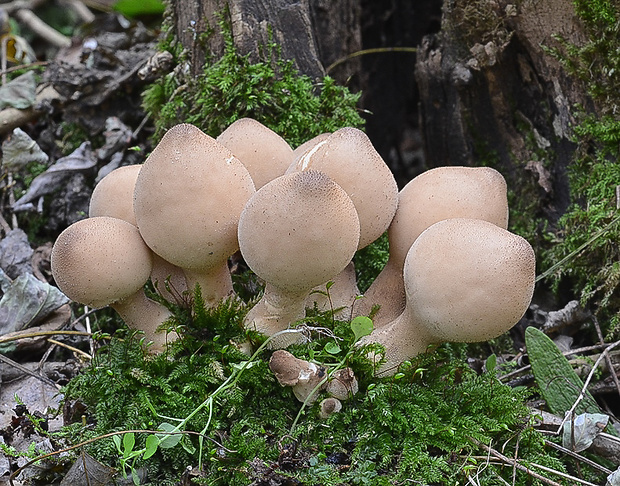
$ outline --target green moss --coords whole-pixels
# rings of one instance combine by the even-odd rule
[[[401,484],[414,477],[424,484],[465,484],[468,477],[476,477],[477,484],[494,485],[498,476],[511,482],[513,468],[503,468],[474,457],[487,457],[480,443],[501,447],[504,454],[513,457],[517,446],[520,459],[564,470],[560,461],[544,449],[542,437],[530,426],[525,391],[511,388],[497,381],[494,370],[479,376],[465,362],[464,345],[443,345],[433,354],[421,356],[403,365],[395,377],[375,379],[373,364],[366,358],[364,348],[351,348],[354,338],[349,322],[334,321],[329,313],[311,313],[305,324],[331,328],[335,337],[320,337],[311,343],[292,347],[294,355],[332,367],[342,361],[353,369],[360,382],[360,392],[342,405],[344,410],[324,420],[317,419],[317,404],[303,409],[289,389],[281,387],[268,369],[269,352],[261,353],[239,374],[247,359],[231,342],[256,338],[240,328],[246,307],[237,301],[227,301],[207,311],[198,294],[194,296],[193,310],[177,308],[170,323],[182,336],[164,355],[150,356],[144,352],[137,337],[121,333],[99,352],[91,365],[63,390],[67,401],[79,400],[86,404],[87,427],[80,423],[66,426],[61,434],[70,444],[113,431],[157,428],[161,422],[173,423],[191,416],[183,430],[191,431],[173,448],[159,448],[151,458],[138,460],[132,467],[146,467],[158,485],[174,485],[187,465],[198,465],[201,447],[195,432],[206,434],[202,450],[203,475],[211,486],[247,485],[263,476],[255,471],[256,463],[279,477],[295,479],[301,485],[380,485]],[[95,441],[83,449],[107,464],[122,469],[122,459],[111,437]],[[198,408],[235,373],[239,373],[233,385],[218,394],[211,407]],[[134,451],[145,446],[148,433],[137,434]],[[518,472],[517,484],[526,484],[527,478]]]
[[[334,131],[345,126],[362,127],[364,123],[356,107],[360,94],[353,94],[329,77],[316,81],[297,72],[292,62],[281,59],[278,46],[272,42],[264,49],[265,55],[257,62],[251,62],[248,56],[242,56],[236,51],[228,24],[223,19],[220,23],[225,42],[225,49],[222,57],[205,63],[203,73],[193,79],[180,80],[177,72],[172,73],[150,86],[143,96],[145,110],[154,118],[156,129],[155,138],[159,139],[166,129],[181,121],[195,124],[211,136],[217,136],[234,121],[243,117],[251,117],[275,131],[292,145],[296,146],[321,133]],[[181,55],[173,52],[178,63],[182,62]]]
[[[574,77],[583,84],[602,115],[587,113],[585,109],[578,113],[579,124],[574,127],[574,140],[577,145],[576,156],[569,167],[569,176],[572,204],[560,221],[560,229],[554,246],[546,257],[546,266],[562,261],[551,276],[556,288],[563,281],[569,282],[582,301],[597,309],[607,329],[606,321],[620,311],[620,301],[617,290],[620,283],[619,249],[620,227],[617,220],[617,203],[616,188],[620,182],[620,169],[617,163],[620,139],[620,119],[617,114],[620,85],[620,39],[617,34],[620,16],[620,6],[606,0],[589,1],[574,0],[575,8],[584,25],[589,40],[579,47],[561,39],[561,48],[551,51]]]

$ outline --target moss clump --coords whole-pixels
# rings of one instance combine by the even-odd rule
[[[215,137],[236,120],[243,117],[251,117],[273,130],[295,147],[321,133],[334,131],[345,126],[362,127],[364,123],[356,107],[360,95],[351,93],[346,87],[338,86],[332,78],[326,77],[318,82],[298,73],[291,61],[281,59],[277,45],[273,42],[264,49],[267,54],[259,61],[254,63],[236,51],[229,26],[224,20],[220,24],[225,42],[224,54],[221,58],[206,62],[202,74],[192,79],[182,79],[176,71],[156,82],[146,90],[143,97],[145,110],[153,116],[156,128],[155,138],[159,139],[166,129],[181,121],[194,124],[210,135]],[[182,63],[182,54],[174,53],[177,63]]]
[[[620,184],[620,169],[616,161],[620,155],[620,119],[617,114],[620,85],[620,40],[617,35],[620,16],[620,7],[615,3],[605,0],[590,1],[574,0],[576,11],[582,21],[589,39],[584,45],[576,46],[560,38],[562,47],[552,51],[569,72],[584,84],[600,115],[587,114],[585,109],[578,115],[580,122],[574,129],[574,140],[577,145],[576,157],[569,167],[569,179],[573,203],[559,222],[560,230],[554,245],[545,258],[545,267],[557,262],[563,262],[551,273],[556,288],[562,281],[568,281],[583,303],[592,305],[605,320],[619,321],[620,301],[617,290],[620,284],[620,250],[617,243],[620,239],[620,224],[618,220],[616,187]]]
[[[113,431],[137,429],[156,429],[164,422],[172,424],[191,416],[182,429],[188,432],[175,447],[161,448],[146,460],[141,455],[128,468],[147,467],[151,481],[161,485],[175,485],[186,467],[201,464],[205,484],[227,486],[259,484],[270,479],[282,481],[274,484],[325,485],[390,485],[414,478],[424,484],[462,484],[475,475],[477,484],[496,485],[498,475],[510,482],[514,471],[474,457],[487,457],[480,443],[504,448],[502,453],[513,458],[517,446],[519,458],[564,471],[562,464],[544,449],[542,437],[530,426],[525,392],[500,384],[493,371],[479,375],[465,364],[464,347],[445,345],[436,352],[403,364],[395,377],[379,379],[373,378],[374,365],[366,358],[364,349],[352,347],[355,337],[348,322],[334,321],[329,313],[315,313],[304,321],[306,325],[332,329],[333,334],[290,349],[295,355],[331,367],[342,362],[353,369],[360,382],[360,392],[345,403],[341,412],[321,421],[317,417],[317,404],[303,408],[289,389],[281,387],[268,369],[269,352],[261,353],[250,362],[231,342],[254,338],[240,328],[246,306],[230,300],[206,311],[198,294],[192,310],[177,308],[171,324],[182,336],[167,353],[155,357],[146,355],[135,337],[115,338],[100,351],[90,367],[65,388],[65,400],[86,403],[87,427],[80,423],[66,426],[62,433],[67,441],[75,443]],[[122,469],[124,460],[109,436],[82,448],[104,463]],[[199,407],[235,373],[238,379],[207,407]],[[144,447],[149,433],[136,433],[134,451]],[[517,473],[519,485],[529,480]],[[202,447],[197,434],[204,436]]]

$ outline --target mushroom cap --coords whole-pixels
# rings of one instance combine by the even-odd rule
[[[119,167],[106,175],[95,187],[92,194],[89,205],[89,217],[104,216],[109,216],[124,220],[136,226],[137,226],[133,205],[133,197],[136,180],[142,166],[138,164]]]
[[[328,397],[320,402],[319,407],[319,414],[320,418],[325,419],[335,413],[339,412],[342,408],[342,403],[337,398],[333,397]]]
[[[397,261],[403,262],[411,245],[424,230],[436,222],[450,218],[472,218],[485,220],[506,229],[508,222],[507,184],[504,178],[497,170],[487,167],[446,166],[431,169],[419,175],[412,180],[400,191],[398,199],[398,208],[388,231],[391,258]]]
[[[407,256],[404,269],[404,278],[407,297],[407,310],[415,321],[439,342],[469,342],[484,341],[501,335],[519,321],[529,306],[533,293],[535,281],[535,256],[531,245],[523,238],[486,221],[474,219],[458,218],[444,220],[431,226],[416,239]]]
[[[345,190],[353,202],[358,213],[360,222],[360,239],[358,248],[362,248],[374,241],[385,232],[393,218],[396,211],[398,199],[398,188],[392,172],[378,153],[365,133],[356,128],[346,127],[336,131],[324,140],[317,143],[291,165],[287,172],[317,170],[324,172]]]
[[[58,237],[52,249],[51,260],[52,273],[58,286],[68,297],[77,302],[94,307],[102,307],[124,299],[138,292],[148,280],[152,267],[151,252],[142,239],[138,230],[135,226],[121,219],[101,216],[81,220],[67,227]]]
[[[322,133],[308,140],[297,147],[293,151],[293,156],[291,160],[296,163],[298,158],[304,155],[307,151],[311,149],[319,143],[327,139],[331,135],[330,131],[325,133]]]
[[[328,281],[344,269],[351,260],[357,248],[359,236],[359,221],[354,205],[344,190],[324,173],[316,171],[303,171],[281,176],[262,187],[251,197],[241,215],[238,231],[241,253],[249,267],[260,277],[275,287],[291,292],[302,292]]]
[[[257,189],[279,176],[284,174],[291,162],[293,155],[293,150],[285,140],[272,130],[252,118],[242,118],[235,121],[218,136],[216,140],[230,150],[243,164],[249,172]]]
[[[139,230],[148,246],[165,260],[182,268],[200,272],[209,270],[221,264],[238,249],[237,226],[240,214],[246,202],[255,191],[250,174],[240,161],[225,147],[191,124],[178,124],[168,131],[144,163],[137,178],[134,195],[134,210]]]
[[[346,400],[357,393],[359,390],[358,382],[351,368],[344,368],[339,370],[338,370],[331,375],[330,380],[327,384],[326,391],[331,396],[340,400]]]

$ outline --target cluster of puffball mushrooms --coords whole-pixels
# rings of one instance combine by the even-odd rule
[[[179,294],[198,285],[208,306],[234,294],[227,260],[239,250],[248,267],[265,282],[264,294],[248,313],[244,326],[270,336],[290,327],[312,307],[341,309],[340,317],[367,316],[375,305],[374,330],[362,343],[380,342],[385,348],[385,362],[377,372],[382,375],[394,374],[399,364],[438,343],[483,341],[499,336],[516,324],[528,308],[534,289],[536,257],[528,241],[508,231],[507,183],[498,171],[485,167],[440,167],[426,171],[399,190],[389,169],[364,132],[350,127],[316,137],[293,150],[279,135],[251,118],[238,119],[215,139],[190,124],[177,124],[167,132],[143,164],[120,167],[103,178],[94,189],[87,218],[69,226],[54,243],[51,264],[56,284],[71,299],[87,306],[112,306],[129,326],[144,331],[155,352],[176,336],[155,331],[170,315],[166,307],[146,297],[142,288],[150,278],[164,299],[177,299]],[[356,251],[378,239],[387,229],[390,260],[363,297],[359,296],[352,259]],[[294,358],[275,351],[272,368],[289,385],[308,372]],[[293,331],[277,335],[270,348],[283,349],[304,336]],[[331,282],[329,301],[325,298],[326,282]]]

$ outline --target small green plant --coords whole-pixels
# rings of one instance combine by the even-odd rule
[[[158,140],[166,129],[181,121],[194,124],[210,135],[215,137],[236,120],[243,117],[251,117],[273,130],[295,147],[321,133],[334,131],[345,126],[362,127],[364,123],[356,107],[360,95],[351,93],[346,87],[339,86],[330,76],[317,81],[298,73],[292,62],[281,58],[278,46],[274,42],[265,47],[263,58],[257,62],[251,62],[248,56],[240,55],[235,48],[229,24],[222,15],[220,25],[225,41],[224,55],[219,59],[206,62],[203,73],[192,79],[179,79],[178,73],[174,72],[157,81],[146,90],[143,97],[145,110],[153,116],[156,128],[155,139]],[[183,62],[181,56],[177,54],[177,62]]]
[[[554,268],[550,276],[556,290],[561,282],[569,282],[583,304],[591,306],[599,315],[607,332],[612,332],[618,321],[620,302],[617,291],[620,285],[620,252],[616,243],[620,237],[620,219],[618,215],[617,187],[620,183],[620,170],[616,161],[620,155],[620,120],[617,115],[617,94],[620,87],[620,42],[616,33],[620,11],[618,5],[607,0],[588,1],[574,0],[575,10],[582,21],[588,36],[588,41],[578,47],[559,37],[561,48],[549,50],[584,87],[596,104],[601,116],[589,114],[584,110],[577,114],[580,123],[574,127],[574,140],[577,145],[576,156],[569,167],[569,176],[572,204],[559,221],[559,230],[555,235],[552,248],[543,255],[543,268]],[[563,262],[558,266],[552,266],[558,262]]]

